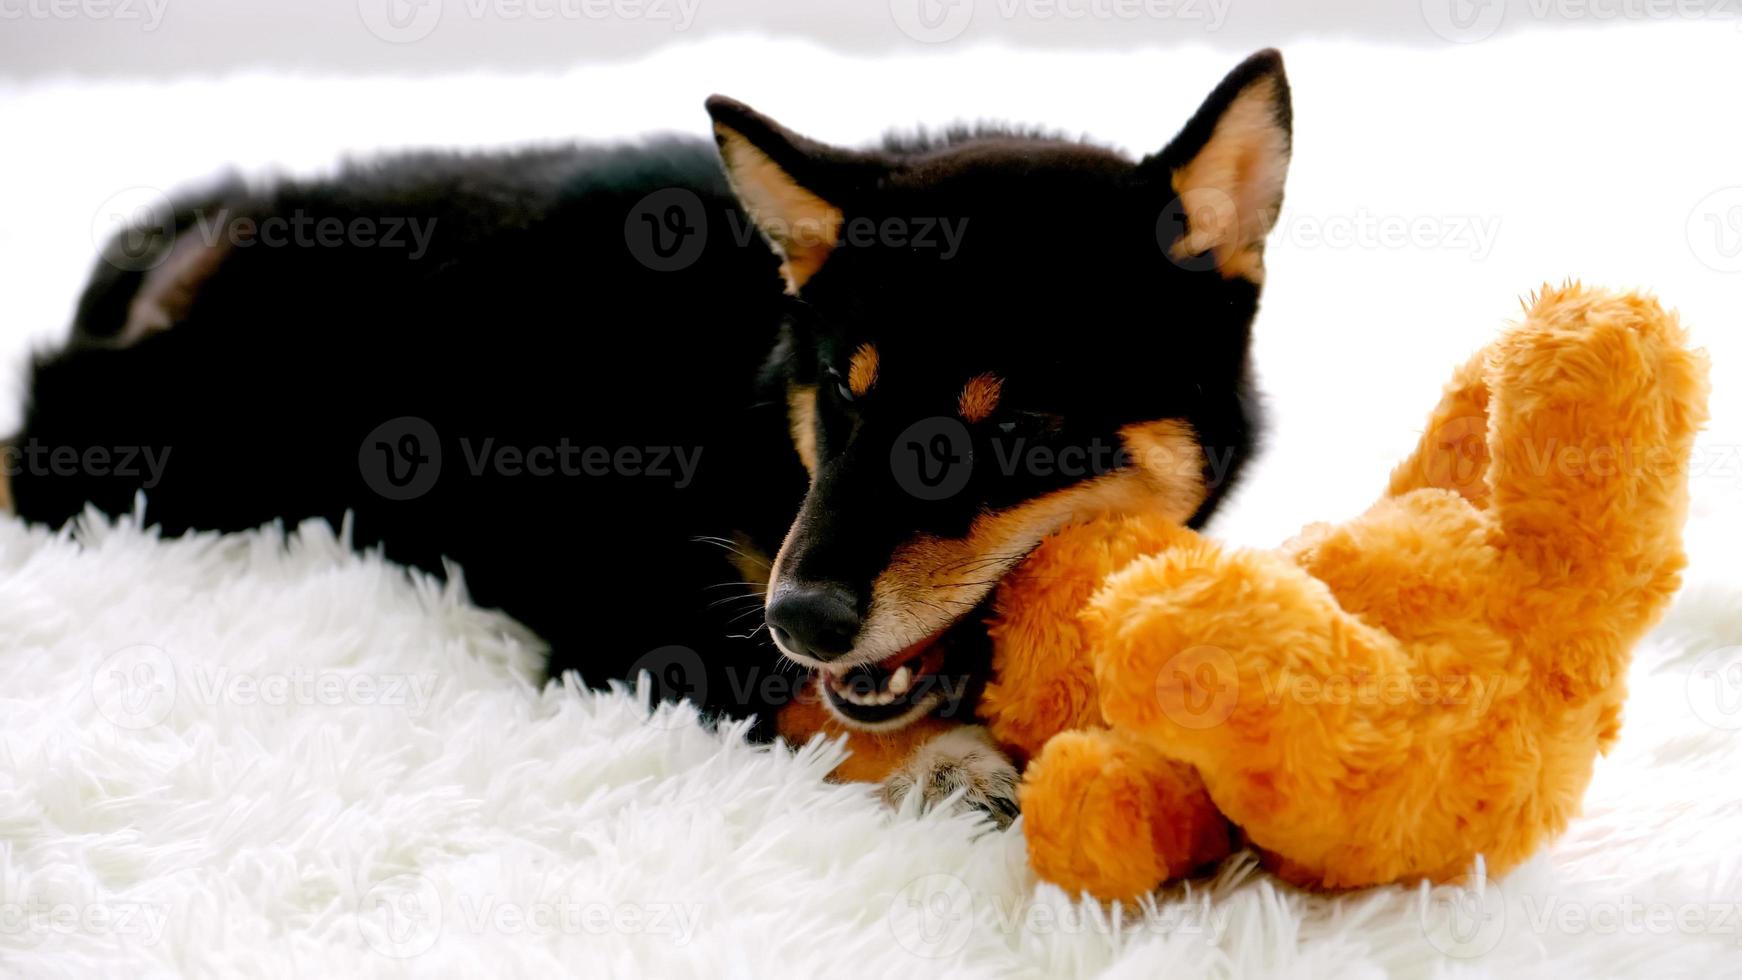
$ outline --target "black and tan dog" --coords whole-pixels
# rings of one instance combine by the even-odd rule
[[[985,655],[981,616],[995,582],[1052,529],[1095,511],[1158,508],[1194,525],[1206,519],[1249,456],[1256,424],[1247,353],[1262,280],[1263,241],[1280,203],[1290,147],[1290,99],[1279,56],[1264,51],[1231,72],[1168,147],[1142,160],[1045,134],[981,128],[851,150],[811,142],[728,98],[709,100],[716,145],[674,138],[628,148],[464,157],[427,155],[350,167],[332,180],[251,188],[237,182],[191,197],[112,244],[81,301],[71,343],[35,363],[25,427],[5,449],[11,493],[22,516],[59,525],[86,507],[126,511],[143,489],[148,517],[170,533],[352,515],[355,540],[425,569],[457,561],[476,600],[513,613],[552,645],[551,667],[596,683],[651,668],[656,682],[724,714],[769,716],[816,676],[834,716],[861,728],[897,729],[927,714],[968,718]]]

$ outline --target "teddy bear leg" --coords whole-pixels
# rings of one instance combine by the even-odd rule
[[[1155,751],[1143,740],[1105,729],[1064,732],[1049,741],[1028,768],[1020,792],[1030,864],[1039,876],[1075,894],[1085,892],[1103,900],[1132,900],[1149,893],[1166,880],[1195,872],[1226,857],[1231,849],[1231,828],[1210,799],[1196,771]]]

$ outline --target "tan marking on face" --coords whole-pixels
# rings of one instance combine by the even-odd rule
[[[1191,161],[1173,172],[1172,185],[1188,223],[1188,231],[1170,250],[1176,260],[1211,252],[1225,278],[1243,277],[1259,283],[1263,278],[1262,242],[1275,221],[1290,158],[1289,138],[1275,118],[1279,94],[1275,78],[1263,77],[1243,90],[1220,117],[1206,145]]]
[[[789,431],[796,450],[803,465],[814,478],[817,469],[816,422],[816,387],[811,385],[794,385],[788,387],[787,396]]]
[[[15,510],[11,494],[9,477],[4,470],[0,468],[0,513],[11,513]],[[0,444],[0,454],[4,454],[10,447],[6,444]]]
[[[879,356],[876,347],[868,343],[860,346],[851,357],[848,376],[848,387],[855,396],[865,396],[876,382],[879,363]]]
[[[919,537],[898,548],[890,563],[873,584],[872,602],[850,663],[871,662],[888,656],[939,631],[980,602],[1003,575],[1021,561],[1043,538],[1069,523],[1104,514],[1159,512],[1182,525],[1205,500],[1204,454],[1189,425],[1174,419],[1126,427],[1120,432],[1133,466],[1096,477],[1004,510],[980,516],[962,538]]]
[[[1001,379],[989,373],[976,376],[968,381],[958,398],[958,412],[965,420],[971,423],[981,421],[989,417],[996,409],[1000,400],[1003,383]]]
[[[735,130],[720,124],[715,125],[730,183],[753,221],[784,259],[781,269],[789,293],[796,293],[821,266],[838,241],[843,212],[799,184],[776,163]]]
[[[1126,426],[1120,432],[1126,452],[1134,467],[1144,473],[1155,492],[1155,507],[1178,523],[1184,523],[1203,503],[1207,495],[1204,450],[1191,427],[1180,420],[1168,419]]]

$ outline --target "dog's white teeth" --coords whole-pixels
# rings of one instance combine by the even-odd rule
[[[822,675],[823,680],[831,691],[844,700],[860,706],[874,707],[891,705],[904,696],[913,688],[916,678],[914,671],[909,667],[904,665],[888,676],[882,687],[871,690],[864,689],[864,685],[852,683],[847,676],[825,671]]]
[[[877,706],[880,702],[878,692],[872,691],[860,691],[857,686],[849,684],[841,680],[830,678],[830,687],[836,694],[849,702],[863,706]]]

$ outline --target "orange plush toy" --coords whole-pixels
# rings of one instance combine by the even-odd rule
[[[1129,899],[1227,854],[1235,826],[1281,876],[1302,885],[1343,887],[1464,874],[1479,853],[1497,874],[1526,857],[1575,814],[1596,758],[1617,736],[1630,648],[1662,612],[1678,585],[1691,442],[1705,415],[1706,369],[1675,319],[1650,299],[1571,287],[1544,290],[1524,319],[1455,374],[1412,457],[1396,470],[1383,497],[1353,522],[1314,526],[1275,552],[1232,550],[1157,518],[1113,517],[1070,527],[1051,538],[999,587],[994,675],[981,709],[995,737],[1030,759],[1021,794],[1030,860],[1043,879],[1106,899]]]

